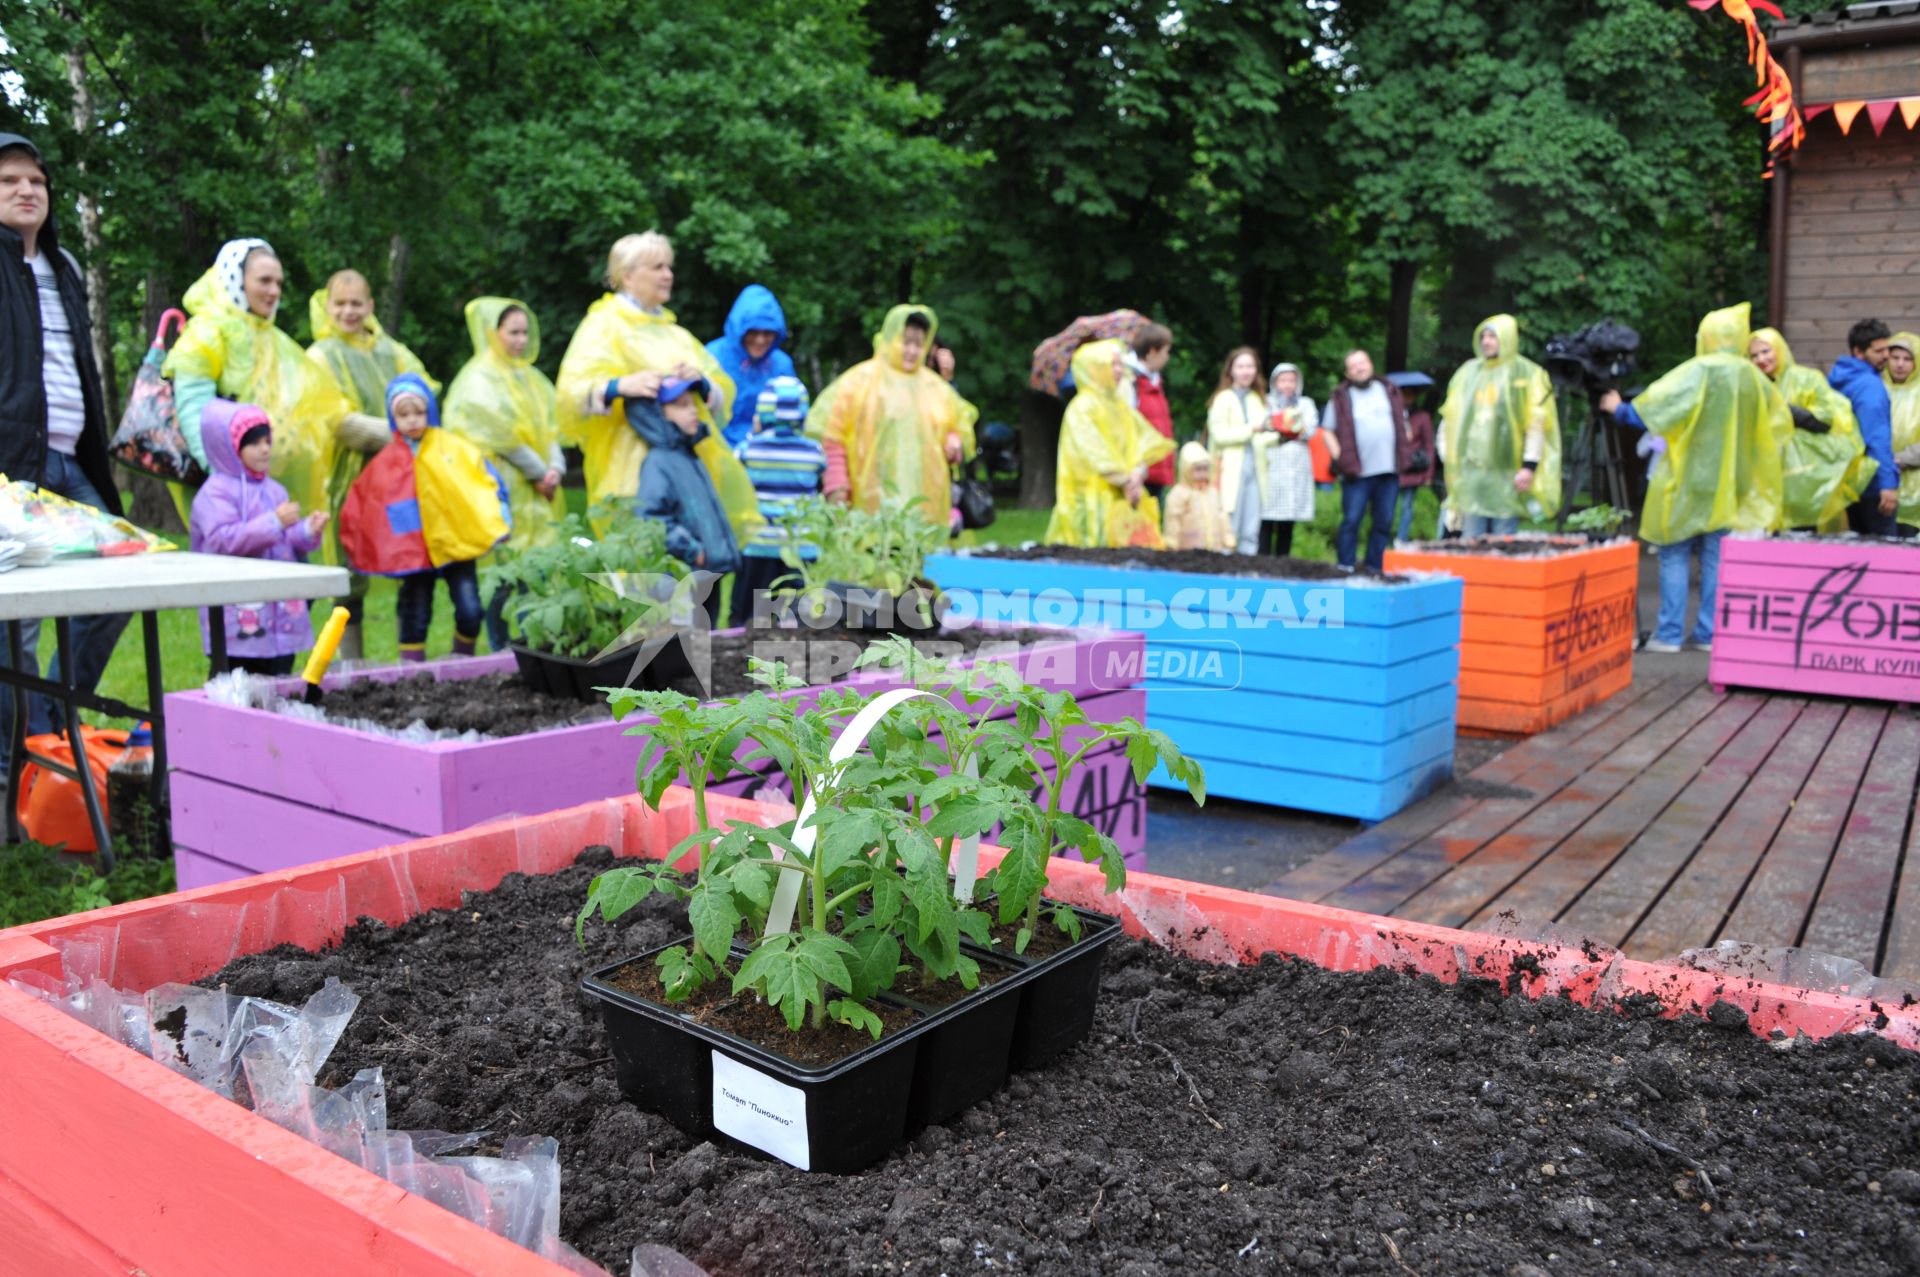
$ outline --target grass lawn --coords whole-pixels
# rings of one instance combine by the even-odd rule
[[[169,691],[195,688],[205,683],[209,664],[202,647],[197,612],[177,610],[159,614],[166,686]],[[369,593],[364,631],[365,657],[368,665],[388,665],[397,661],[397,633],[394,620],[397,581],[375,578]],[[101,683],[101,693],[136,704],[145,702],[145,675],[139,627],[131,624],[118,646]],[[1338,490],[1317,492],[1315,522],[1297,528],[1292,550],[1297,557],[1333,561],[1333,544],[1339,521]],[[1017,544],[1042,538],[1051,510],[1001,508],[991,529],[963,534],[963,542]],[[451,652],[452,612],[441,590],[428,643],[429,658]],[[1436,535],[1438,505],[1430,490],[1421,490],[1411,531],[1417,540]],[[568,489],[570,507],[583,504],[580,490]],[[127,724],[89,714],[88,721],[119,726]],[[324,600],[316,606],[316,629],[328,605]]]

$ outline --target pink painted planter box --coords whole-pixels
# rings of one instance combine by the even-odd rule
[[[1859,540],[1728,539],[1722,543],[1709,679],[1715,686],[1740,686],[1899,702],[1920,702],[1920,547]]]
[[[625,733],[632,724],[603,721],[475,743],[444,741],[413,743],[212,701],[200,690],[167,697],[167,732],[177,877],[186,889],[466,828],[508,816],[529,815],[632,792],[642,741]],[[1138,686],[1142,640],[1138,634],[1062,630],[1060,640],[1024,648],[1011,658],[1031,681],[1072,691],[1096,720],[1145,719],[1145,692]],[[1145,863],[1145,789],[1134,783],[1122,752],[1110,749],[1088,759],[1070,797],[1073,812],[1111,833],[1134,868]],[[327,679],[328,687],[362,679],[389,681],[426,671],[448,680],[513,670],[511,655],[499,655],[346,673]],[[871,690],[897,685],[885,674],[867,671],[833,686]],[[736,795],[766,788],[751,777],[737,777],[717,788]],[[810,703],[819,693],[811,687],[790,694]]]
[[[508,872],[549,873],[571,863],[583,845],[604,843],[621,856],[661,856],[691,830],[690,795],[673,789],[657,813],[631,796],[0,932],[0,1073],[14,1094],[0,1108],[0,1272],[67,1277],[123,1277],[134,1272],[235,1277],[269,1270],[276,1277],[564,1277],[568,1271],[367,1172],[118,1043],[4,981],[20,971],[59,978],[62,944],[94,945],[101,979],[128,991],[200,979],[234,959],[288,942],[311,950],[337,941],[353,919],[368,915],[392,925],[496,886]],[[1095,867],[1061,862],[1052,869],[1052,896],[1119,916],[1127,932],[1191,957],[1232,965],[1272,951],[1338,970],[1392,969],[1453,982],[1465,977],[1502,980],[1520,996],[1590,1002],[1649,994],[1669,1016],[1698,1015],[1721,999],[1745,1011],[1754,1034],[1876,1032],[1910,1049],[1920,1042],[1920,1010],[1630,959],[1609,952],[1460,931],[1140,873],[1110,898]],[[711,817],[777,820],[784,814],[721,797]],[[997,864],[998,852],[983,848],[982,866]],[[567,1179],[563,1194],[588,1190]]]

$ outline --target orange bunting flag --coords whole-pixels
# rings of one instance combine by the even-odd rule
[[[1848,134],[1855,120],[1866,105],[1864,100],[1833,103],[1834,114],[1844,136]]]
[[[1913,129],[1920,120],[1920,96],[1913,96],[1900,99],[1898,105],[1904,123],[1907,128]]]
[[[1747,40],[1748,60],[1755,70],[1757,91],[1744,102],[1754,108],[1757,117],[1772,127],[1769,143],[1766,175],[1771,175],[1774,160],[1782,153],[1799,146],[1805,135],[1805,122],[1794,100],[1793,87],[1785,71],[1773,58],[1758,24],[1755,11],[1766,13],[1777,21],[1784,19],[1780,8],[1768,0],[1686,0],[1690,7],[1703,12],[1717,7],[1743,26]]]

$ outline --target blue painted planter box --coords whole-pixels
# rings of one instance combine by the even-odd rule
[[[1435,576],[1394,584],[1218,576],[1050,560],[1030,561],[971,555],[929,557],[925,573],[947,592],[956,618],[1135,630],[1146,636],[1142,670],[1150,721],[1206,767],[1209,794],[1378,821],[1444,783],[1452,775],[1463,590],[1459,579]],[[1165,772],[1155,772],[1148,783],[1173,787]],[[1116,681],[1129,670],[1102,672]]]

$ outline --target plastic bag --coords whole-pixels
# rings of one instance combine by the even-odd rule
[[[109,449],[114,458],[131,468],[166,479],[197,486],[207,478],[204,468],[194,459],[176,419],[172,384],[161,375],[166,353],[166,331],[170,321],[182,326],[187,320],[181,311],[171,308],[163,313],[155,337],[138,371],[128,402]]]
[[[125,520],[97,508],[50,493],[24,481],[10,481],[0,473],[0,528],[20,527],[43,542],[51,538],[53,558],[114,556],[176,549],[172,543]]]

